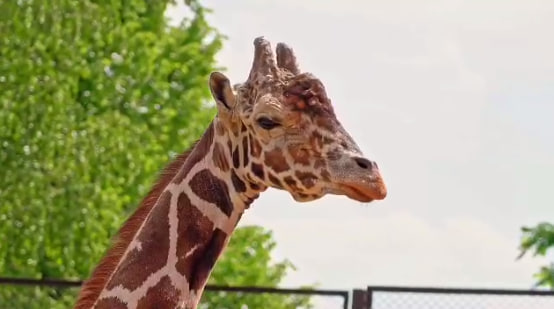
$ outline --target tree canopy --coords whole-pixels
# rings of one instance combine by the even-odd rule
[[[207,83],[209,73],[215,69],[215,56],[222,46],[223,36],[205,21],[206,9],[194,0],[186,1],[192,15],[176,27],[169,26],[163,14],[171,1],[112,0],[0,1],[0,145],[0,276],[78,279],[87,278],[106,250],[112,237],[148,191],[157,174],[174,155],[183,151],[204,131],[216,111],[206,102],[211,101]],[[214,271],[211,283],[277,285],[290,267],[290,262],[271,263],[269,257],[274,244],[269,232],[257,227],[250,227],[238,231],[231,241],[230,248]],[[12,308],[71,308],[77,291],[50,288],[1,287],[0,302]],[[297,308],[292,304],[308,302],[306,298],[252,296],[241,299],[241,303],[258,304],[265,301],[263,308]],[[230,307],[230,297],[223,299],[212,294],[204,303],[217,308]]]

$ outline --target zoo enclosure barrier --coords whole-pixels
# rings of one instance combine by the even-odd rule
[[[205,289],[206,293],[220,292],[227,293],[260,294],[302,295],[313,296],[318,296],[326,299],[317,299],[316,309],[320,308],[331,309],[349,309],[350,291],[346,290],[331,290],[309,289],[272,288],[253,286],[229,286],[207,285]],[[0,277],[0,289],[3,286],[11,286],[49,288],[67,288],[74,289],[78,288],[82,285],[83,281],[76,281],[57,279],[42,279],[20,278],[12,278]],[[5,309],[3,308],[0,303],[0,309]]]
[[[353,297],[353,304],[358,306],[351,309],[554,309],[554,291],[540,290],[483,289],[437,288],[394,287],[387,286],[368,286],[366,290],[354,290]]]
[[[334,298],[335,302],[326,302],[316,301],[315,309],[331,309],[335,308],[350,309],[554,309],[554,291],[538,290],[481,289],[402,287],[380,286],[369,286],[365,289],[354,289],[351,294],[349,290],[328,290],[273,288],[251,286],[249,287],[223,286],[207,285],[205,293],[221,292],[226,293],[300,295],[321,296],[325,298]],[[29,286],[51,288],[78,288],[82,285],[82,281],[74,281],[50,279],[0,278],[0,285],[23,286]]]

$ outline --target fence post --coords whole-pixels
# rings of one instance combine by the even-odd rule
[[[370,303],[370,298],[367,290],[358,289],[354,289],[353,292],[352,305],[352,309],[370,309],[371,304]]]

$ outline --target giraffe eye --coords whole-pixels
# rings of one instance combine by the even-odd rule
[[[258,125],[264,129],[269,130],[270,130],[280,125],[280,124],[266,117],[261,117],[257,119],[257,121]]]

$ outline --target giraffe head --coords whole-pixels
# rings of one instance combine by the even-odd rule
[[[227,144],[237,175],[258,187],[272,187],[288,191],[296,201],[304,202],[317,199],[327,194],[345,195],[350,198],[362,202],[384,199],[386,195],[386,188],[376,163],[364,157],[360,149],[336,117],[330,100],[321,81],[310,73],[301,72],[298,66],[292,49],[282,43],[277,44],[275,58],[270,43],[262,37],[254,39],[255,54],[252,67],[246,82],[231,87],[231,83],[226,76],[218,72],[212,73],[210,77],[210,88],[218,109],[215,125],[217,138],[221,139],[223,145]]]

